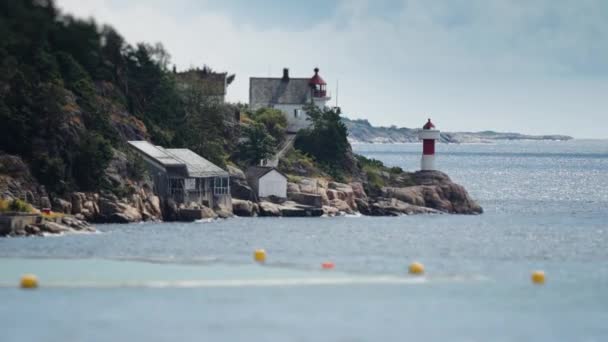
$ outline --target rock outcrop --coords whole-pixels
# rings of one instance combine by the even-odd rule
[[[386,175],[387,183],[394,186],[383,187],[378,191],[373,191],[373,196],[365,192],[366,184],[354,181],[348,184],[335,182],[330,182],[320,179],[302,178],[296,183],[288,183],[288,198],[299,204],[321,207],[325,215],[332,216],[357,213],[374,216],[386,216],[447,213],[456,214],[477,214],[482,213],[482,209],[469,195],[463,187],[452,182],[446,174],[438,171],[421,171],[413,173],[404,172],[400,174]]]
[[[245,200],[233,199],[232,201],[233,211],[234,215],[244,217],[248,217],[257,216],[259,211],[258,204],[254,203],[255,202]]]
[[[16,198],[24,200],[37,207],[50,207],[50,202],[49,197],[45,190],[44,186],[39,185],[30,172],[29,166],[18,156],[4,154],[0,151],[0,198],[8,198],[6,199]]]
[[[264,216],[277,217],[281,216],[286,217],[316,217],[324,215],[324,210],[320,207],[304,205],[291,201],[283,201],[280,203],[276,203],[264,200],[259,203],[260,212],[260,216]]]
[[[95,228],[84,221],[71,216],[66,216],[48,217],[38,214],[19,214],[16,213],[0,216],[0,237],[8,236],[12,237],[31,236],[43,236],[47,234],[57,234],[83,232],[96,232]]]
[[[226,166],[230,176],[230,185],[231,195],[233,199],[237,199],[249,201],[256,201],[256,197],[253,190],[249,185],[246,178],[245,173],[240,169],[231,165]]]
[[[419,171],[414,174],[415,182],[419,185],[401,188],[388,187],[382,188],[382,193],[384,197],[393,198],[412,205],[431,208],[445,213],[462,214],[481,214],[483,210],[469,195],[465,188],[460,185],[453,183],[447,175],[438,171]]]

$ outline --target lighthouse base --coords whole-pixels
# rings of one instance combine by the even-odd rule
[[[422,171],[431,170],[436,170],[435,165],[435,156],[433,155],[423,155],[421,161],[421,169]]]

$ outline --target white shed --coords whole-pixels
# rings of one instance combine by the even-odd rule
[[[282,173],[273,167],[255,166],[247,169],[247,179],[249,184],[254,190],[258,198],[274,196],[282,198],[287,198],[287,177]]]

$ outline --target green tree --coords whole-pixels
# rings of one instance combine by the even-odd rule
[[[225,139],[223,134],[225,127],[224,118],[228,109],[224,104],[208,99],[202,94],[194,88],[189,88],[183,95],[184,101],[185,117],[173,141],[173,145],[180,146],[186,146],[207,159],[216,164],[222,166],[226,165],[227,154],[224,148]]]
[[[282,141],[284,138],[287,125],[287,120],[284,114],[280,110],[269,108],[262,108],[250,114],[250,117],[255,121],[263,124],[266,128],[269,134],[278,142]]]
[[[111,144],[105,139],[99,135],[89,133],[84,136],[80,145],[76,159],[73,165],[74,170],[73,174],[80,189],[90,191],[99,189],[105,182],[104,172],[113,156]]]
[[[352,173],[355,167],[350,144],[347,139],[348,132],[346,127],[340,118],[340,108],[327,108],[321,109],[313,105],[310,105],[305,108],[312,123],[311,127],[298,132],[294,146],[301,151],[310,155],[331,175],[337,178],[341,178]]]
[[[243,140],[238,147],[238,159],[249,165],[257,165],[261,160],[266,159],[272,156],[276,145],[276,141],[267,131],[264,125],[260,123],[254,122],[254,123],[244,128]]]
[[[47,187],[49,191],[57,193],[62,193],[67,190],[69,187],[65,180],[66,180],[66,167],[62,158],[50,158],[45,155],[39,155],[34,157],[31,167],[33,173],[39,182]]]

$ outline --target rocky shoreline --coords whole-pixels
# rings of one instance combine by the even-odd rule
[[[68,233],[92,233],[97,231],[94,227],[87,222],[70,216],[65,216],[61,215],[56,217],[50,217],[40,214],[9,213],[4,215],[0,215],[0,237],[40,236],[61,234]]]
[[[232,216],[255,217],[310,217],[358,214],[369,216],[392,216],[422,214],[479,214],[484,211],[469,195],[463,187],[452,182],[446,174],[436,171],[403,172],[396,174],[381,176],[386,178],[386,186],[374,188],[364,180],[345,183],[330,181],[324,178],[295,177],[288,184],[287,199],[271,198],[257,198],[249,185],[243,171],[233,166],[228,167],[231,178],[232,208],[209,208],[195,203],[178,205],[171,201],[163,201],[154,194],[152,185],[147,182],[135,182],[127,179],[119,163],[114,163],[106,172],[108,177],[117,183],[132,189],[129,194],[121,196],[108,192],[74,192],[58,196],[49,195],[32,177],[27,166],[18,156],[2,155],[0,160],[6,173],[0,176],[1,197],[23,199],[38,209],[49,208],[62,216],[54,220],[44,219],[33,225],[21,227],[3,235],[18,236],[65,233],[75,231],[95,231],[88,223],[130,223],[144,221],[191,221],[210,218],[227,218]]]
[[[413,186],[399,186],[399,181],[393,182],[392,186],[383,187],[369,194],[365,189],[367,184],[356,180],[348,184],[312,178],[300,177],[297,182],[288,182],[287,187],[287,200],[272,198],[266,198],[255,201],[253,194],[240,170],[229,167],[233,184],[233,211],[236,216],[335,216],[353,214],[360,214],[368,216],[393,216],[419,214],[480,214],[484,211],[469,195],[465,188],[455,183],[444,173],[437,171],[420,171],[412,173],[405,172],[393,178],[401,179],[406,178],[412,180]]]

